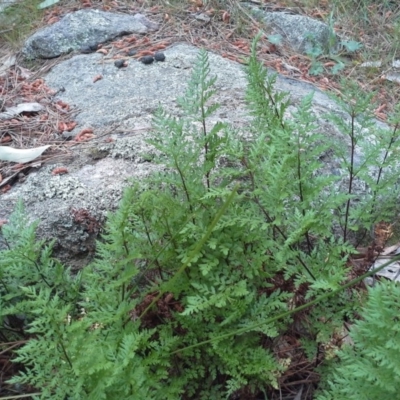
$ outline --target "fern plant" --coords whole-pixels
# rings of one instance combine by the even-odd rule
[[[380,131],[375,132],[379,151],[375,151],[362,136],[363,128],[372,128],[368,115],[368,102],[355,96],[356,108],[349,108],[351,125],[335,120],[351,144],[337,149],[335,155],[341,162],[341,175],[324,173],[322,157],[334,148],[320,130],[311,110],[312,97],[308,95],[290,116],[288,95],[274,92],[275,77],[269,75],[256,58],[257,37],[254,42],[247,70],[246,102],[253,119],[247,130],[246,141],[231,127],[222,123],[210,124],[209,119],[219,106],[214,102],[215,84],[205,50],[200,52],[185,94],[179,101],[184,116],[178,119],[159,109],[154,118],[154,132],[151,140],[164,171],[126,189],[117,212],[109,216],[102,238],[97,245],[95,260],[75,276],[51,256],[51,246],[35,240],[35,224],[27,229],[21,206],[15,211],[15,219],[1,229],[10,249],[2,251],[0,259],[0,300],[5,306],[0,313],[3,331],[15,316],[22,316],[23,323],[18,333],[28,341],[16,353],[15,361],[25,366],[10,383],[31,385],[41,390],[41,399],[210,399],[257,396],[260,392],[271,393],[287,378],[286,372],[292,362],[293,353],[277,352],[276,344],[285,342],[287,335],[295,335],[300,344],[297,351],[309,358],[309,365],[322,361],[316,355],[342,325],[344,318],[352,319],[361,306],[358,296],[347,287],[341,289],[349,274],[348,258],[355,246],[353,231],[367,231],[380,219],[390,217],[389,208],[383,207],[382,199],[389,198],[395,172],[386,170],[398,150],[397,129],[389,138]],[[329,291],[336,294],[313,303],[306,314],[293,315],[292,310]],[[354,156],[359,145],[371,150],[358,166]],[[366,195],[343,182],[363,182]],[[372,166],[375,178],[369,178]]]
[[[338,353],[338,359],[331,368],[330,372],[326,374],[325,380],[326,388],[317,396],[317,400],[325,400],[332,399],[339,400],[350,399],[364,400],[396,398],[400,388],[400,329],[399,318],[400,306],[399,302],[400,290],[399,286],[393,282],[382,282],[371,289],[360,320],[355,323],[350,332],[350,337],[353,343],[345,345]]]

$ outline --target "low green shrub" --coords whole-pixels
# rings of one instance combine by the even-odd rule
[[[352,84],[338,104],[349,119],[330,116],[347,139],[335,144],[321,132],[311,110],[313,96],[308,96],[288,118],[288,95],[273,91],[274,80],[256,59],[256,37],[247,69],[248,86],[246,100],[252,119],[244,138],[231,127],[219,122],[210,126],[209,117],[219,108],[213,98],[215,88],[206,51],[200,52],[184,97],[179,102],[184,116],[178,119],[159,109],[154,118],[154,134],[151,142],[165,171],[126,189],[118,210],[109,216],[102,239],[98,242],[95,261],[74,275],[51,256],[52,245],[35,241],[35,225],[29,227],[20,204],[9,223],[1,228],[7,249],[0,252],[0,333],[4,342],[24,338],[28,341],[15,352],[15,361],[23,366],[10,383],[33,386],[39,390],[41,399],[189,399],[248,398],[278,388],[294,357],[293,353],[276,350],[288,335],[296,337],[300,344],[297,350],[312,364],[321,363],[321,350],[342,327],[344,318],[352,320],[361,307],[358,293],[348,284],[350,268],[348,259],[357,241],[361,240],[377,221],[391,219],[398,194],[395,158],[399,148],[397,128],[390,132],[377,129],[372,122],[371,95],[364,95]],[[328,155],[337,162],[337,170],[327,175],[323,158]],[[363,158],[357,161],[359,147]]]

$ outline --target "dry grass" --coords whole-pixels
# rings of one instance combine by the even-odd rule
[[[36,29],[41,25],[41,18],[43,14],[43,11],[37,9],[37,6],[40,2],[40,0],[19,0],[6,8],[0,16],[0,44],[3,48],[6,43],[7,47],[16,50],[19,48],[26,36]]]

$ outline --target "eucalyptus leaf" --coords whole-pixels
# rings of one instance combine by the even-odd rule
[[[35,159],[40,156],[44,151],[50,147],[50,145],[47,145],[39,147],[30,149],[17,149],[6,146],[0,146],[0,160],[4,161],[8,161],[20,163],[24,163],[29,162]]]
[[[38,9],[42,9],[47,8],[59,2],[61,0],[46,0],[44,1],[37,6]]]
[[[21,103],[16,106],[7,108],[5,112],[0,113],[0,119],[10,119],[24,112],[38,112],[44,109],[44,107],[40,104],[36,102],[33,102],[29,103]]]

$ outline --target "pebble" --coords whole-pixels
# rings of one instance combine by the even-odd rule
[[[144,64],[149,64],[153,63],[154,59],[152,56],[144,56],[138,60]]]
[[[127,54],[129,56],[133,56],[138,52],[134,49],[131,49]]]
[[[98,45],[96,44],[91,44],[89,45],[84,45],[80,48],[80,52],[84,54],[88,54],[93,52],[97,50],[98,49]]]
[[[80,52],[84,54],[88,54],[93,52],[93,49],[92,51],[91,46],[84,45],[86,46],[82,46],[80,49]]]
[[[121,68],[125,66],[125,61],[121,59],[120,60],[116,60],[114,63],[114,64],[117,68]]]
[[[165,54],[162,52],[156,52],[154,56],[155,60],[158,61],[163,62],[165,59]]]

